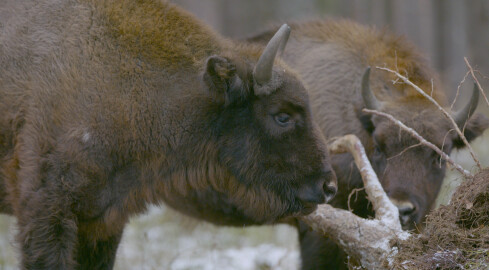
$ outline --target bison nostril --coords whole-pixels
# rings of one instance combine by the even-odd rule
[[[411,201],[407,199],[403,199],[401,200],[391,197],[390,198],[391,202],[398,208],[399,214],[399,218],[402,226],[406,229],[412,228],[414,225],[415,218],[414,218],[416,211],[416,206]]]
[[[327,183],[329,184],[324,184],[323,188],[326,198],[326,202],[328,202],[335,196],[337,191],[337,187],[335,183]]]
[[[402,215],[410,215],[415,211],[415,207],[411,205],[412,206],[409,206],[398,208],[399,210],[399,214]]]
[[[302,202],[309,204],[320,204],[325,203],[326,199],[322,189],[320,187],[322,186],[312,185],[306,185],[299,190],[298,197]]]
[[[415,206],[410,202],[403,202],[402,204],[396,205],[398,207],[399,213],[399,217],[402,225],[407,225],[410,223],[412,216],[416,210]]]

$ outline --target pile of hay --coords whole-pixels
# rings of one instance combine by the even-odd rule
[[[394,265],[395,269],[489,269],[489,169],[485,169],[476,175],[473,179],[464,181],[457,190],[448,206],[443,206],[431,213],[428,217],[422,234],[412,237],[406,241],[398,243],[399,252],[395,259]]]

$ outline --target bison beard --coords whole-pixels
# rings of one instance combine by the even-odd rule
[[[307,93],[298,77],[274,55],[285,45],[290,30],[285,24],[265,47],[237,44],[222,38],[185,12],[165,2],[154,0],[131,1],[127,0],[69,1],[44,0],[40,1],[8,1],[0,3],[1,14],[14,14],[0,18],[0,160],[0,211],[17,217],[19,232],[17,236],[23,269],[109,269],[113,267],[117,247],[128,218],[145,210],[147,204],[163,202],[186,214],[218,224],[234,225],[271,223],[283,217],[310,213],[316,206],[332,197],[336,191],[336,180],[330,165],[324,138],[312,120]]]
[[[402,133],[389,120],[363,113],[364,108],[375,109],[392,115],[448,154],[454,149],[464,147],[460,137],[452,130],[453,126],[433,104],[406,83],[396,83],[399,79],[393,74],[376,68],[366,72],[367,67],[383,67],[398,71],[420,87],[444,108],[449,106],[436,73],[429,68],[427,62],[409,41],[389,33],[344,20],[325,20],[294,24],[288,47],[282,58],[299,73],[308,86],[314,118],[327,138],[331,139],[348,134],[355,134],[361,141],[384,189],[393,203],[398,207],[401,221],[404,229],[422,228],[424,218],[431,208],[440,188],[446,170],[445,163],[436,152],[422,145],[408,134]],[[362,217],[373,216],[364,191],[356,192],[364,186],[350,154],[333,154],[332,164],[338,178],[339,194],[330,202],[334,207],[347,209],[351,206],[354,213]],[[310,230],[308,226],[298,222],[303,269],[345,269],[346,255],[335,243]],[[480,114],[473,114],[477,104],[477,94],[457,115],[459,127],[465,127],[464,134],[469,141],[480,135],[489,125],[488,119]],[[264,43],[273,32],[269,31],[249,39],[250,43]]]

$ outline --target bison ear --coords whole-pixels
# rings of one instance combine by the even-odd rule
[[[355,109],[357,117],[365,130],[370,134],[372,134],[375,129],[375,127],[372,121],[372,115],[370,114],[365,113],[360,109]]]
[[[241,101],[246,99],[248,92],[243,82],[236,72],[236,67],[229,59],[218,56],[212,56],[207,59],[206,68],[204,75],[204,80],[210,91],[216,94],[216,99],[223,101],[227,105],[232,103]]]
[[[473,115],[467,122],[463,131],[466,138],[469,142],[481,135],[484,131],[486,129],[489,127],[489,119],[485,116],[481,114],[477,114]],[[461,139],[461,138],[457,136],[457,137],[454,141],[454,146],[458,148],[461,148],[465,146],[465,145]]]
[[[359,114],[359,119],[362,125],[366,131],[370,134],[372,134],[375,128],[375,127],[372,121],[372,116],[367,114],[361,114],[360,116]]]

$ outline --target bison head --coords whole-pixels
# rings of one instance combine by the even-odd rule
[[[420,223],[431,208],[439,191],[445,174],[446,166],[445,162],[433,149],[420,145],[418,141],[386,118],[379,116],[368,116],[362,115],[362,122],[365,128],[371,135],[371,144],[368,151],[370,159],[386,192],[392,201],[399,209],[400,219],[404,229],[413,229]],[[437,146],[449,155],[453,148],[465,147],[463,143],[449,122],[435,106],[425,98],[421,96],[417,96],[402,98],[392,102],[382,102],[376,99],[370,89],[369,83],[370,69],[366,70],[362,82],[362,96],[366,107],[388,113],[415,130],[423,137]],[[461,110],[453,115],[455,120],[469,141],[480,135],[489,125],[488,119],[479,114],[473,115],[478,103],[479,89],[474,85],[472,97],[469,103]]]
[[[307,93],[299,78],[283,64],[275,59],[276,53],[284,47],[290,31],[288,26],[284,24],[271,40],[256,62],[252,60],[233,57],[211,56],[207,61],[204,79],[209,90],[218,102],[218,118],[215,123],[215,128],[218,138],[218,162],[227,169],[234,180],[225,191],[228,203],[234,206],[231,215],[242,215],[244,220],[250,219],[257,223],[269,222],[288,215],[308,213],[315,209],[317,204],[324,203],[333,197],[336,192],[336,177],[331,168],[324,138],[319,129],[312,120]]]

